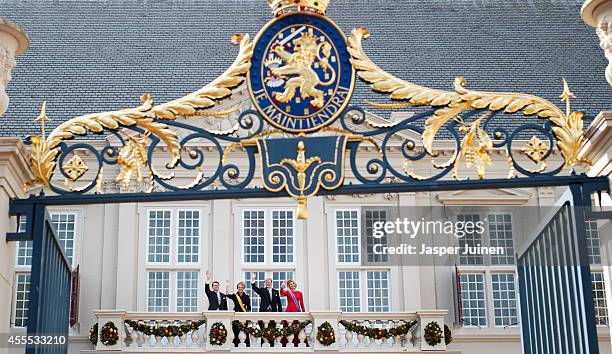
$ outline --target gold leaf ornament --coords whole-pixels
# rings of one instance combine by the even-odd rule
[[[89,168],[79,155],[75,154],[63,167],[64,170],[70,180],[74,182],[78,179],[89,170]]]
[[[381,108],[389,108],[394,109],[409,106],[430,106],[434,108],[440,107],[425,123],[425,128],[422,135],[423,145],[427,152],[433,156],[433,142],[438,131],[449,121],[465,111],[475,109],[486,109],[491,112],[502,111],[509,114],[518,112],[522,110],[524,115],[536,115],[541,118],[549,119],[554,123],[553,132],[557,140],[557,144],[565,160],[565,167],[570,168],[577,164],[589,165],[589,161],[578,158],[579,149],[584,140],[582,113],[570,113],[570,99],[574,98],[565,79],[563,79],[564,91],[561,97],[567,104],[566,113],[552,103],[537,96],[519,93],[475,91],[466,88],[467,81],[462,77],[456,78],[453,85],[453,91],[446,91],[428,88],[400,79],[382,69],[372,62],[363,50],[362,41],[370,36],[369,31],[363,28],[357,28],[352,31],[348,41],[348,51],[351,56],[351,62],[357,71],[358,76],[370,85],[374,91],[388,93],[391,100],[398,101],[386,104],[376,103],[371,105]],[[478,131],[474,131],[472,137],[478,136]]]
[[[157,137],[167,146],[171,158],[167,168],[174,168],[180,159],[180,145],[175,131],[157,119],[175,119],[194,115],[215,116],[228,114],[232,111],[218,112],[205,112],[205,110],[215,107],[217,101],[231,95],[232,89],[238,86],[243,82],[250,67],[250,62],[253,51],[253,44],[248,35],[237,34],[232,37],[232,41],[240,45],[238,56],[232,65],[220,76],[212,82],[195,92],[173,101],[155,106],[153,100],[150,95],[146,94],[141,97],[141,106],[114,111],[90,114],[73,118],[63,123],[54,129],[46,139],[44,135],[31,138],[32,152],[30,158],[31,169],[35,178],[25,184],[27,189],[39,184],[49,188],[52,174],[60,151],[58,147],[63,140],[73,139],[76,135],[84,135],[89,132],[100,133],[106,130],[117,130],[123,127],[136,126]],[[41,117],[44,113],[46,105],[42,105]]]

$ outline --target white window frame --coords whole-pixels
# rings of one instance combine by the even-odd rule
[[[339,266],[349,266],[354,265],[360,266],[362,258],[361,251],[362,224],[362,219],[361,215],[362,209],[360,208],[350,207],[352,208],[337,208],[333,209],[332,217],[333,221],[332,224],[333,232],[329,235],[333,235],[334,249],[334,263]],[[337,211],[346,211],[350,212],[355,211],[357,215],[357,246],[359,251],[358,256],[358,260],[355,262],[338,262],[338,251],[339,243],[338,245],[337,220]]]
[[[357,206],[353,204],[343,204],[327,205],[326,209],[328,229],[328,245],[330,250],[328,258],[329,263],[332,270],[330,278],[330,294],[335,294],[334,299],[330,304],[340,311],[340,299],[339,272],[359,272],[360,296],[360,312],[368,312],[368,298],[367,275],[367,271],[386,271],[388,275],[389,312],[394,312],[396,305],[394,299],[401,294],[396,293],[394,284],[400,284],[400,276],[398,273],[398,267],[378,266],[361,266],[362,254],[362,233],[363,225],[362,214],[365,207],[368,211],[380,206],[381,210],[388,208],[393,205],[383,205],[379,202],[375,202]],[[354,211],[357,213],[358,227],[358,238],[359,262],[338,262],[338,240],[336,219],[337,211]]]
[[[199,271],[198,284],[198,312],[205,309],[205,300],[203,294],[203,290],[205,276],[204,270],[208,268],[208,256],[204,260],[205,252],[208,248],[210,234],[209,227],[211,209],[209,205],[186,203],[173,205],[163,204],[142,204],[138,206],[139,224],[138,253],[139,251],[138,274],[137,307],[140,312],[148,312],[148,272],[158,272],[165,271],[169,272],[170,287],[169,312],[176,312],[176,307],[178,291],[177,286],[178,277],[177,272],[182,271]],[[153,210],[167,210],[171,211],[170,224],[170,255],[168,263],[148,262],[148,251],[149,243],[148,230],[149,213]],[[180,211],[192,211],[199,210],[199,239],[198,262],[178,263],[178,216]]]
[[[235,209],[236,216],[235,234],[238,239],[236,244],[240,247],[239,259],[240,269],[244,269],[242,273],[246,271],[263,271],[272,270],[277,271],[291,270],[295,272],[295,267],[298,262],[297,239],[300,232],[297,222],[297,213],[294,206],[288,207],[281,207],[277,206],[273,207],[257,205],[252,207],[246,206],[241,206]],[[264,262],[244,262],[244,211],[264,211]],[[273,262],[273,234],[272,236],[273,218],[272,216],[274,211],[278,212],[283,211],[291,211],[293,214],[293,234],[292,238],[293,262]]]
[[[518,319],[520,321],[520,302],[518,289],[518,275],[516,269],[516,258],[514,264],[506,265],[491,265],[491,255],[482,255],[483,259],[483,264],[476,265],[460,264],[458,256],[456,260],[458,270],[460,274],[484,274],[484,283],[486,307],[485,309],[487,326],[482,328],[500,329],[521,327],[519,323],[508,326],[497,326],[495,319],[495,312],[493,292],[493,283],[492,274],[510,273],[514,274],[516,295],[516,307]],[[480,207],[474,210],[467,210],[461,214],[478,214],[481,221],[487,220],[481,243],[482,247],[489,247],[491,243],[488,216],[492,214],[499,215],[510,214],[512,219],[513,233],[518,232],[514,227],[516,216],[513,210],[504,208],[493,208],[490,210],[483,210]],[[462,327],[468,329],[478,329],[478,326],[471,325],[463,322]],[[512,243],[516,253],[516,245]]]
[[[14,271],[13,282],[12,300],[11,305],[11,315],[10,328],[26,328],[26,326],[17,326],[15,322],[17,314],[17,310],[16,306],[17,300],[17,277],[20,275],[28,275],[31,277],[31,271]],[[28,305],[30,300],[28,295]],[[30,287],[31,285],[31,279],[30,277]],[[29,312],[28,315],[29,317]],[[27,319],[26,322],[27,324]]]

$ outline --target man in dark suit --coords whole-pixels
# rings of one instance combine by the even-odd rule
[[[253,291],[260,297],[260,301],[259,312],[282,312],[282,306],[279,291],[273,288],[272,287],[272,279],[270,278],[265,279],[264,283],[265,287],[260,289],[256,284],[256,278],[254,272],[251,275],[251,286]],[[268,327],[274,328],[277,326],[273,320],[268,323]],[[265,326],[263,321],[258,321],[260,327],[263,332]],[[270,340],[269,342],[271,346],[274,346],[274,341]]]
[[[251,274],[251,286],[253,291],[260,297],[260,301],[259,312],[283,312],[282,307],[279,291],[273,288],[272,287],[272,279],[269,278],[265,279],[264,283],[265,287],[260,289],[256,284],[255,279],[255,274]]]
[[[206,271],[206,275],[207,279],[205,286],[205,292],[208,298],[209,304],[208,311],[223,310],[228,310],[227,301],[226,295],[219,291],[219,281],[212,281],[212,291],[210,288],[209,284],[211,277],[210,271]]]

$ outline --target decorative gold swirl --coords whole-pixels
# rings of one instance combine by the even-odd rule
[[[564,79],[564,94],[560,97],[567,102],[568,109],[566,114],[558,107],[545,99],[532,95],[516,93],[475,91],[465,88],[466,80],[461,77],[456,78],[454,84],[454,91],[444,91],[420,86],[400,79],[386,72],[371,61],[365,53],[362,46],[362,40],[369,37],[368,29],[358,28],[352,31],[348,41],[348,50],[351,56],[351,62],[357,71],[360,78],[369,84],[374,91],[389,93],[389,97],[393,100],[399,100],[404,102],[393,102],[388,104],[374,103],[368,103],[378,108],[396,108],[408,106],[423,106],[440,107],[425,123],[425,129],[422,135],[424,147],[429,154],[433,155],[433,141],[438,131],[451,119],[459,116],[462,112],[473,109],[487,109],[491,111],[498,111],[502,110],[506,113],[515,113],[522,110],[525,115],[537,115],[538,117],[550,119],[555,125],[553,131],[557,139],[557,144],[565,160],[565,167],[572,167],[577,164],[589,164],[588,160],[578,159],[578,151],[584,139],[583,132],[582,113],[569,113],[569,99],[573,97]]]
[[[232,37],[233,42],[240,45],[238,56],[232,65],[220,76],[214,81],[195,92],[176,100],[155,106],[151,97],[147,93],[141,97],[141,103],[139,107],[108,112],[89,114],[71,119],[63,123],[53,130],[48,137],[31,137],[32,151],[30,159],[31,169],[36,179],[26,183],[26,188],[41,184],[46,187],[50,187],[50,181],[60,150],[58,146],[64,140],[72,139],[77,135],[84,135],[89,132],[100,133],[106,129],[116,130],[122,127],[137,126],[157,137],[166,144],[171,156],[171,160],[167,165],[168,169],[175,167],[180,158],[180,146],[175,131],[156,119],[173,119],[196,115],[207,115],[211,116],[224,115],[232,111],[216,112],[204,112],[204,110],[214,107],[217,101],[231,95],[232,89],[238,86],[243,82],[250,67],[250,61],[253,51],[253,44],[248,35],[237,34]],[[40,115],[44,115],[44,106]]]

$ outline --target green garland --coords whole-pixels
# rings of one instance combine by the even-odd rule
[[[330,323],[326,321],[326,322],[322,323],[317,329],[317,333],[316,338],[322,345],[327,346],[331,345],[336,342],[334,329],[332,327]]]
[[[262,331],[257,324],[253,323],[249,326],[246,322],[242,323],[239,323],[240,330],[256,338],[262,338],[262,337],[271,341],[275,340],[277,338],[284,338],[289,336],[298,334],[310,324],[313,322],[308,320],[300,322],[295,321],[290,325],[286,327],[282,328],[277,328],[265,327]]]
[[[102,328],[100,332],[100,339],[102,343],[106,346],[111,346],[117,344],[119,337],[119,332],[117,328],[112,321],[108,321]]]
[[[228,332],[225,326],[222,322],[216,322],[214,323],[213,323],[210,329],[209,336],[209,341],[211,345],[223,345],[226,341]]]
[[[126,319],[125,323],[138,332],[142,333],[145,335],[151,335],[155,336],[164,337],[182,336],[194,330],[196,330],[206,322],[203,320],[190,322],[186,322],[182,324],[178,325],[170,325],[166,326],[162,325],[153,325],[155,326],[148,325],[141,321],[127,320]]]
[[[445,344],[448,345],[453,341],[452,333],[449,327],[450,326],[445,325],[444,328],[444,330]]]
[[[424,338],[427,344],[431,346],[435,346],[441,343],[444,337],[444,334],[442,329],[437,322],[433,321],[426,325],[424,332]]]
[[[376,340],[382,340],[397,336],[402,336],[410,332],[410,331],[418,322],[415,320],[409,322],[393,328],[385,329],[374,328],[356,324],[345,320],[341,320],[340,322],[348,331],[356,333],[359,335],[363,335]]]
[[[98,323],[95,323],[90,330],[89,335],[89,341],[95,346],[97,345],[98,341]]]

